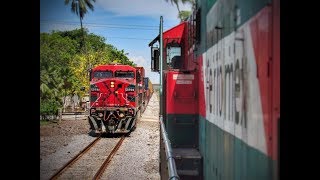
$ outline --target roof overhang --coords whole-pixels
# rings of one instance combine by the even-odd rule
[[[149,43],[149,47],[152,46],[153,46],[153,44],[160,40],[160,33],[158,36]]]

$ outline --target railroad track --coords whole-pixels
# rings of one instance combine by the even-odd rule
[[[75,156],[70,160],[61,168],[50,178],[50,180],[54,180],[58,179],[58,177],[62,175],[65,170],[70,168],[76,162],[94,146],[101,138],[101,136],[99,136]],[[122,136],[115,146],[104,161],[98,171],[97,171],[92,179],[95,180],[99,179],[100,178],[107,167],[112,158],[116,153],[125,138],[125,136]]]

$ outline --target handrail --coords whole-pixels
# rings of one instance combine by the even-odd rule
[[[164,126],[162,114],[160,117],[160,121],[161,131],[165,148],[166,158],[168,166],[168,170],[169,178],[167,179],[171,180],[176,179],[176,180],[180,180],[180,179],[177,173],[174,157],[172,155],[172,150],[170,141],[167,136],[167,133]]]

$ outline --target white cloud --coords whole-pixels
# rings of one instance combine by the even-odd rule
[[[107,11],[110,11],[114,13],[118,16],[149,16],[157,18],[161,15],[166,19],[170,19],[172,20],[177,19],[178,12],[177,8],[174,3],[173,6],[170,1],[168,3],[164,0],[97,0],[97,4]],[[180,11],[181,10],[191,10],[191,5],[186,3],[187,4],[179,4]]]
[[[136,64],[138,65],[136,66],[144,66],[144,68],[147,64],[147,61],[143,58],[145,57],[139,56],[128,56],[128,58]]]
[[[136,66],[143,66],[145,70],[145,76],[150,78],[151,82],[157,84],[159,83],[159,77],[158,73],[154,72],[151,72],[151,69],[150,62],[146,61],[146,59],[142,56],[128,56],[128,58],[132,61],[138,65]]]

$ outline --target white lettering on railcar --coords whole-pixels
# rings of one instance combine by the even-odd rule
[[[192,81],[190,80],[178,80],[177,79],[176,84],[192,84]]]
[[[194,79],[194,75],[192,74],[174,74],[173,76],[173,80],[182,79],[186,79],[193,80]]]

